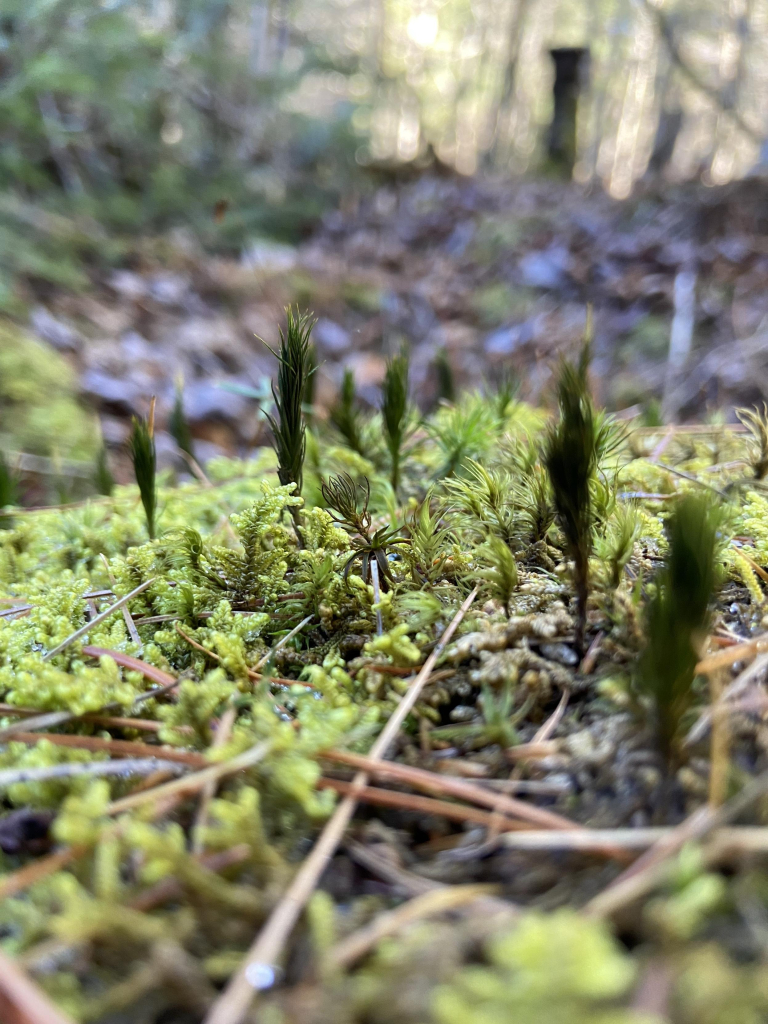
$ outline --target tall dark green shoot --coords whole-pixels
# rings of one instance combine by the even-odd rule
[[[183,385],[179,379],[176,383],[174,403],[169,420],[169,431],[181,452],[184,452],[192,458],[195,459],[193,440],[190,428],[184,412],[183,401]]]
[[[156,485],[156,453],[154,437],[154,415],[155,401],[153,397],[148,419],[133,417],[132,429],[129,441],[134,472],[145,514],[149,538],[154,539],[156,535],[157,494]]]
[[[280,344],[279,351],[273,353],[278,360],[277,380],[271,386],[278,417],[266,414],[273,434],[273,444],[278,460],[278,477],[282,485],[295,484],[295,494],[301,495],[303,483],[303,470],[306,451],[306,424],[304,414],[304,404],[308,394],[309,381],[315,370],[314,353],[310,338],[315,321],[310,314],[301,314],[289,307],[286,311],[287,319],[286,331],[279,330]],[[291,506],[291,513],[299,546],[303,544],[298,508]]]
[[[437,380],[437,395],[438,401],[443,401],[450,404],[455,403],[457,392],[455,379],[448,355],[445,349],[441,348],[437,352],[434,363]]]
[[[408,426],[408,389],[409,357],[404,348],[399,354],[390,359],[387,364],[383,386],[382,414],[385,438],[390,457],[391,475],[389,480],[396,495],[400,485],[403,448]]]
[[[597,452],[594,408],[588,391],[587,376],[589,353],[587,345],[577,366],[565,363],[561,367],[557,390],[560,415],[549,431],[544,444],[544,462],[550,479],[558,523],[565,537],[567,552],[574,565],[574,582],[577,600],[576,645],[580,653],[584,653],[589,587],[589,560],[592,549],[592,535],[594,516],[590,486],[596,469]]]
[[[93,478],[93,484],[98,494],[106,496],[110,496],[113,491],[115,481],[109,466],[108,455],[106,447],[103,442],[96,456]]]
[[[340,434],[350,448],[359,454],[364,455],[362,436],[362,417],[356,403],[355,381],[353,372],[349,369],[345,369],[338,399],[330,411],[329,417],[332,424]]]
[[[675,764],[682,719],[693,703],[695,668],[708,629],[712,597],[718,580],[717,553],[721,516],[708,499],[697,494],[689,494],[679,500],[667,524],[669,551],[665,565],[656,576],[656,590],[646,609],[646,647],[641,657],[635,685],[639,695],[650,700],[659,747],[668,762]]]
[[[310,336],[315,322],[309,314],[301,314],[288,307],[286,332],[279,330],[280,342],[279,351],[273,352],[278,360],[277,381],[271,386],[278,417],[266,415],[273,433],[273,444],[278,460],[278,475],[281,485],[295,484],[296,495],[301,493],[303,482],[303,467],[306,449],[306,427],[303,410],[303,404],[307,393],[308,381],[314,370]]]

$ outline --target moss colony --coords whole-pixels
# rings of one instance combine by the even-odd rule
[[[373,780],[286,953],[284,982],[263,995],[254,1019],[272,1022],[366,1022],[370,1024],[639,1023],[746,1024],[768,1019],[768,990],[763,969],[768,881],[738,841],[684,848],[637,898],[604,915],[591,902],[638,853],[604,839],[583,850],[524,848],[525,833],[562,820],[654,838],[708,801],[728,799],[768,768],[761,689],[746,687],[713,732],[701,712],[758,649],[730,649],[765,629],[763,584],[768,557],[768,501],[760,483],[766,461],[765,422],[747,418],[746,428],[622,429],[592,407],[586,393],[586,364],[562,372],[559,415],[552,418],[517,401],[506,384],[497,395],[466,395],[420,419],[406,401],[407,359],[399,355],[390,368],[384,418],[359,411],[349,379],[328,422],[315,417],[305,435],[303,464],[287,478],[270,449],[245,462],[213,461],[206,482],[158,481],[154,541],[135,486],[61,510],[6,509],[0,534],[0,778],[3,800],[0,929],[3,945],[75,1021],[169,1024],[202,1020],[312,844],[352,773],[353,755],[365,754],[463,600],[476,585],[481,590],[400,733],[393,761],[434,773],[428,806],[407,781]],[[424,902],[415,919],[348,956],[343,941],[409,897]],[[458,775],[481,791],[545,811],[538,825],[507,810],[471,807],[437,785]],[[761,826],[767,808],[757,798],[742,809],[740,825]],[[447,894],[468,883],[487,887],[450,912]],[[696,675],[696,660],[709,655],[725,665],[714,676]],[[139,590],[123,608],[101,616],[120,596]]]

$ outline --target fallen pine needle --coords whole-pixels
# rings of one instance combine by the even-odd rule
[[[322,756],[337,763],[346,764],[380,778],[387,778],[411,785],[416,788],[454,797],[514,817],[541,828],[554,829],[573,829],[579,827],[576,823],[565,817],[508,796],[486,790],[468,781],[393,762],[377,761],[373,758],[342,751],[325,751]]]
[[[393,790],[368,786],[356,787],[353,782],[349,782],[321,777],[316,784],[318,789],[331,789],[345,796],[353,795],[360,802],[412,811],[424,815],[435,815],[462,822],[468,822],[482,827],[489,828],[494,825],[502,831],[529,828],[527,824],[503,816],[498,823],[494,821],[494,814],[477,808]]]
[[[197,768],[206,767],[209,763],[205,756],[196,752],[184,751],[171,747],[157,746],[131,741],[74,735],[66,735],[50,733],[29,733],[19,732],[13,737],[14,741],[31,744],[46,740],[55,745],[78,749],[109,753],[117,757],[135,757],[160,758],[165,761],[188,765]]]

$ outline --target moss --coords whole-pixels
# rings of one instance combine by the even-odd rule
[[[89,460],[96,454],[98,432],[95,427],[93,415],[85,411],[77,402],[75,374],[65,359],[50,347],[28,337],[9,322],[0,320],[0,433],[10,448],[40,455]]]
[[[592,590],[586,608],[587,641],[600,634],[595,671],[582,676],[573,663],[574,597],[567,546],[541,459],[546,413],[514,400],[472,393],[437,411],[417,427],[399,422],[397,495],[391,484],[392,456],[380,414],[359,414],[360,453],[340,442],[340,432],[318,420],[308,435],[303,494],[279,483],[274,452],[261,450],[251,461],[219,460],[209,466],[212,488],[158,479],[158,537],[149,542],[137,488],[129,486],[65,512],[15,510],[9,529],[0,530],[0,596],[5,606],[32,605],[0,619],[0,701],[13,707],[143,717],[147,731],[78,718],[60,727],[69,734],[141,741],[162,757],[162,743],[220,762],[257,747],[264,756],[250,767],[220,781],[204,816],[196,795],[114,816],[108,805],[137,786],[134,777],[90,781],[77,767],[110,755],[50,744],[9,742],[0,754],[2,769],[72,765],[67,778],[15,782],[3,793],[9,807],[55,810],[54,841],[84,847],[79,860],[0,907],[3,945],[31,960],[54,939],[71,952],[47,968],[46,986],[77,1019],[100,1019],[111,1005],[133,1012],[140,996],[132,986],[157,942],[175,941],[223,981],[334,806],[334,792],[317,786],[325,767],[318,754],[336,746],[365,753],[471,588],[483,588],[401,737],[405,760],[421,757],[413,732],[417,722],[424,750],[455,744],[492,777],[508,777],[505,749],[533,738],[567,689],[572,696],[561,727],[566,735],[614,721],[615,701],[633,696],[621,683],[638,659],[654,572],[669,556],[665,525],[676,496],[712,487],[734,498],[720,527],[729,594],[719,611],[731,626],[749,621],[763,590],[752,564],[768,565],[768,498],[733,462],[744,456],[744,439],[726,432],[675,437],[656,464],[646,458],[663,436],[640,432],[619,439],[602,413],[594,412],[599,464],[589,481]],[[384,942],[367,964],[323,983],[340,997],[329,1019],[404,1024],[449,1024],[453,1019],[637,1023],[629,995],[643,956],[618,947],[607,929],[569,912],[529,914],[482,950],[455,924]],[[682,980],[699,969],[688,944],[727,903],[714,877],[700,873],[673,883],[663,905],[647,900],[640,933],[654,949],[672,943]],[[322,896],[314,901],[308,921],[316,958],[322,963],[331,924],[340,934],[371,911],[353,884],[348,916]],[[44,656],[87,623],[89,600],[104,610],[114,598],[83,595],[110,588],[119,596],[150,580],[150,585],[129,604],[142,648],[132,639],[121,613],[112,614],[48,662]],[[152,684],[142,673],[120,666],[124,654],[179,677],[178,692],[134,703]],[[132,904],[148,887],[172,876],[182,889],[175,902],[142,914]],[[593,762],[575,766],[582,792],[566,797],[557,809],[589,820]],[[241,859],[221,876],[201,865],[192,848],[212,854],[240,851]],[[674,990],[681,1024],[698,1019],[692,981]],[[385,819],[403,841],[426,825],[390,809]],[[645,751],[644,722],[623,715],[628,749]],[[756,979],[723,954],[722,991],[732,991],[734,978]],[[370,559],[376,557],[387,586],[375,607]],[[694,684],[689,711],[703,710],[707,694]],[[723,1001],[712,995],[711,1021],[721,1024]],[[5,860],[9,870],[31,861],[23,851]],[[222,745],[217,734],[225,713],[232,726]],[[89,644],[114,652],[96,659],[85,652]],[[605,785],[602,797],[610,817],[615,797]],[[745,1007],[761,1006],[759,993],[742,1000]],[[643,773],[632,779],[642,805]],[[0,726],[19,721],[7,708]],[[291,524],[299,516],[302,546]]]

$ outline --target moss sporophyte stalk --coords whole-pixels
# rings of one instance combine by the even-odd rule
[[[4,816],[0,817],[0,941],[76,1021],[201,1019],[288,883],[351,776],[323,756],[330,751],[365,755],[430,653],[438,660],[392,751],[400,765],[426,769],[436,787],[449,771],[577,825],[627,829],[628,792],[636,819],[667,827],[705,801],[710,740],[688,740],[710,697],[695,668],[714,632],[721,652],[763,630],[768,501],[762,482],[763,413],[742,414],[752,433],[677,431],[662,460],[648,460],[665,429],[619,427],[592,403],[586,361],[560,368],[553,416],[505,393],[461,393],[419,418],[409,402],[407,355],[391,360],[379,411],[363,412],[348,376],[330,421],[309,408],[311,318],[292,312],[280,343],[271,424],[275,442],[247,460],[214,459],[205,466],[210,486],[156,472],[152,419],[135,421],[130,444],[137,485],[98,487],[102,494],[63,510],[20,509],[10,455],[0,480],[0,718]],[[640,901],[628,926],[636,952],[617,944],[609,926],[551,906],[580,902],[609,879],[611,859],[546,860],[549,854],[516,852],[514,878],[503,868],[506,816],[484,831],[460,799],[371,778],[342,857],[360,858],[339,889],[324,885],[290,951],[288,983],[316,986],[302,1020],[375,1020],[387,1024],[450,1024],[454,1021],[640,1022],[632,997],[647,965],[664,952],[677,1022],[762,1020],[767,998],[757,971],[722,944],[683,945],[738,904],[738,892],[702,866],[669,873],[656,895],[669,909]],[[491,898],[523,905],[551,892],[550,908],[475,929],[471,915],[398,932],[344,971],[324,971],[321,934],[344,936],[443,879],[499,882]],[[733,735],[728,786],[735,791],[764,762],[747,714]],[[445,652],[437,645],[447,625],[476,586],[480,594]],[[296,1008],[277,989],[263,1004],[270,1020],[296,1021]],[[714,978],[706,1016],[696,987]],[[375,563],[381,586],[376,600],[370,569]],[[124,618],[118,600],[145,585],[127,604]]]

